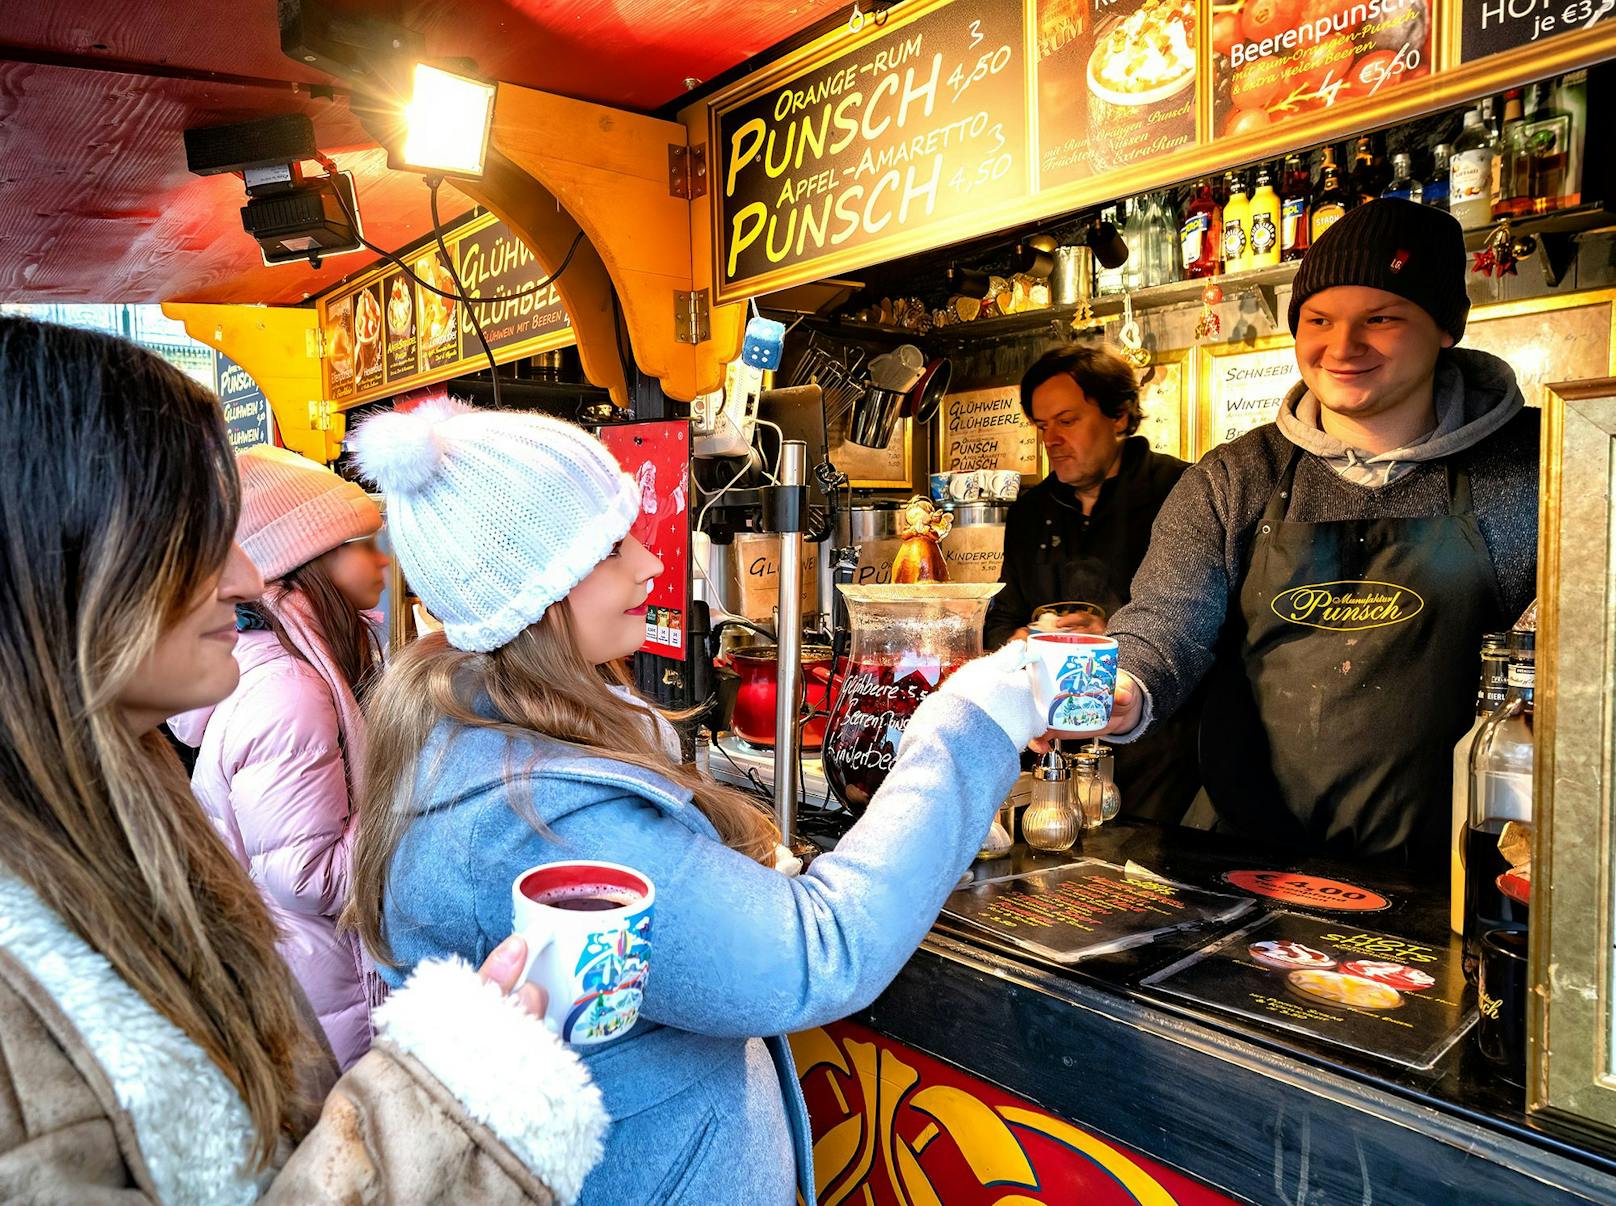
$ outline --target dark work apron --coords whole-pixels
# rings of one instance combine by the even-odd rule
[[[1449,513],[1429,518],[1302,523],[1285,520],[1301,451],[1295,449],[1258,525],[1209,684],[1201,732],[1201,768],[1221,830],[1272,843],[1343,856],[1398,858],[1421,870],[1447,873],[1453,748],[1472,722],[1476,663],[1483,633],[1497,629],[1503,609],[1496,574],[1473,511],[1468,471],[1449,469]]]

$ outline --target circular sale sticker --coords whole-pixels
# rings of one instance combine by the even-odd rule
[[[1322,910],[1359,912],[1380,911],[1390,904],[1385,897],[1362,887],[1341,881],[1292,872],[1260,870],[1240,870],[1225,873],[1223,879],[1231,885],[1257,895],[1293,905]]]

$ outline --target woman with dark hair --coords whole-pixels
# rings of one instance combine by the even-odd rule
[[[192,787],[228,847],[259,889],[282,936],[280,950],[313,1006],[342,1069],[351,1066],[369,1047],[371,993],[354,934],[337,932],[336,920],[347,900],[359,773],[364,757],[364,724],[359,704],[381,659],[369,609],[379,602],[388,558],[374,544],[382,519],[378,507],[362,489],[315,462],[285,449],[259,445],[238,455],[243,510],[236,538],[268,585],[260,599],[237,607],[239,686],[223,703],[171,719],[170,728],[181,740],[199,748]]]
[[[341,1080],[305,1000],[276,949],[279,934],[263,900],[196,802],[160,726],[166,716],[216,703],[237,686],[235,608],[263,592],[261,577],[233,540],[241,500],[218,400],[153,354],[105,336],[0,316],[0,585],[0,1067],[0,1200],[207,1202],[409,1200],[548,1201],[573,1197],[599,1153],[605,1118],[588,1076],[531,1015],[542,1008],[532,987],[510,997],[527,951],[519,938],[503,943],[478,974],[448,961],[422,969],[379,1010],[377,1046]]]

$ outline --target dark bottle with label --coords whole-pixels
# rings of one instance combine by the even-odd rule
[[[1516,628],[1510,635],[1509,688],[1504,702],[1484,723],[1473,743],[1470,759],[1468,820],[1463,853],[1465,881],[1465,964],[1467,973],[1477,964],[1482,937],[1493,929],[1526,929],[1529,907],[1505,892],[1498,881],[1512,867],[1499,848],[1499,839],[1510,822],[1529,824],[1533,820],[1535,631]]]
[[[1310,218],[1310,243],[1316,243],[1326,230],[1342,218],[1350,204],[1350,196],[1344,184],[1340,169],[1336,164],[1334,147],[1326,147],[1323,151],[1323,158],[1318,185],[1313,195]]]
[[[1448,207],[1450,184],[1450,163],[1452,155],[1452,148],[1448,143],[1437,144],[1433,151],[1433,163],[1430,177],[1423,182],[1421,189],[1421,203],[1446,211]]]
[[[1380,196],[1390,178],[1390,173],[1373,136],[1365,135],[1358,138],[1355,144],[1351,180],[1351,205],[1363,204]]]
[[[1292,261],[1301,259],[1310,245],[1310,221],[1312,184],[1305,158],[1298,154],[1291,154],[1285,159],[1282,179],[1281,238],[1281,251],[1283,260]]]
[[[1222,244],[1222,208],[1214,198],[1211,180],[1205,179],[1199,182],[1187,207],[1180,230],[1180,239],[1184,278],[1195,279],[1216,275],[1220,271]]]

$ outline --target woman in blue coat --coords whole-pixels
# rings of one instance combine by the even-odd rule
[[[979,845],[1018,773],[1018,753],[1043,728],[1030,692],[1022,641],[961,668],[915,712],[891,774],[846,838],[796,878],[774,869],[779,834],[751,800],[679,763],[656,714],[614,678],[616,664],[644,641],[644,602],[661,563],[630,535],[641,491],[597,441],[577,427],[535,415],[471,410],[447,399],[370,419],[355,436],[361,465],[387,495],[391,539],[412,586],[445,629],[404,649],[371,696],[370,747],[350,915],[387,976],[400,982],[420,960],[453,952],[478,962],[512,930],[511,882],[527,867],[560,860],[602,860],[638,869],[657,890],[649,976],[637,1024],[615,1040],[581,1049],[613,1120],[604,1158],[583,1188],[585,1206],[678,1202],[787,1203],[814,1195],[808,1122],[784,1034],[836,1020],[874,1000],[914,952]]]

